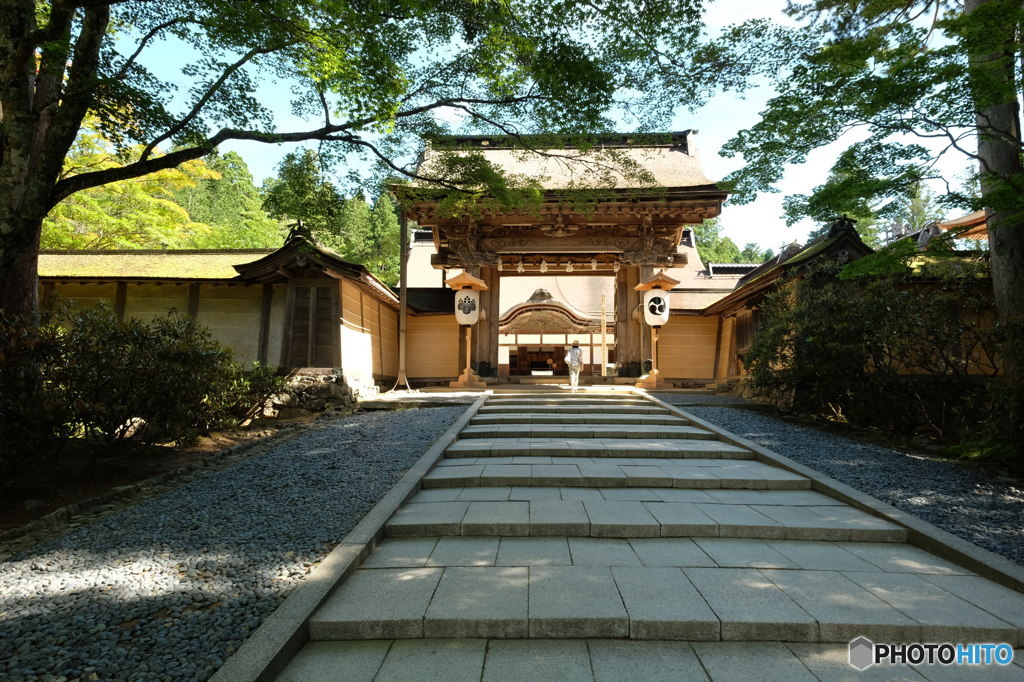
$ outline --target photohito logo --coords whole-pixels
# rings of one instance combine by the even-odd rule
[[[983,665],[1009,665],[1013,660],[1013,648],[1007,643],[943,644],[924,643],[898,644],[877,644],[864,637],[858,637],[849,643],[849,664],[859,670],[864,670],[873,665],[881,663],[900,664]]]

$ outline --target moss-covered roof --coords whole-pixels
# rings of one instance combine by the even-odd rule
[[[45,278],[60,278],[170,280],[232,280],[240,278],[234,266],[258,260],[273,252],[269,249],[249,250],[159,250],[83,251],[40,252],[38,269],[39,276]]]
[[[851,224],[841,224],[837,222],[828,233],[802,247],[795,244],[785,247],[779,255],[763,264],[740,279],[740,285],[731,293],[705,309],[703,314],[716,314],[731,308],[768,287],[777,279],[810,262],[831,252],[846,248],[856,252],[845,257],[850,258],[858,258],[874,251],[864,244]]]

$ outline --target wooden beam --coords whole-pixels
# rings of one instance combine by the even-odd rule
[[[289,367],[289,363],[295,313],[295,300],[296,296],[294,284],[289,284],[287,291],[286,298],[285,327],[282,340],[280,367]]]
[[[126,308],[127,288],[127,282],[118,282],[116,286],[114,310],[115,314],[119,320],[123,320]]]
[[[197,283],[190,283],[188,286],[188,292],[187,313],[188,317],[194,320],[197,319],[200,299],[200,285]]]
[[[723,322],[721,314],[718,318],[716,337],[716,344],[714,360],[713,378],[717,380],[719,376],[720,355],[722,342]]]
[[[268,361],[268,351],[273,292],[273,285],[265,282],[262,286],[261,310],[259,334],[257,358],[261,364],[266,365]]]

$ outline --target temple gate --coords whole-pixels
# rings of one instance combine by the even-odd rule
[[[646,329],[638,312],[643,295],[634,288],[661,268],[668,272],[686,265],[686,254],[679,246],[684,228],[717,216],[727,195],[705,176],[696,153],[690,150],[690,131],[669,134],[610,138],[587,150],[567,148],[524,151],[518,139],[483,137],[444,138],[442,146],[428,146],[420,167],[421,174],[428,175],[442,153],[477,154],[512,176],[527,177],[540,184],[542,200],[538,208],[502,210],[482,207],[471,215],[447,216],[429,194],[421,191],[406,209],[407,218],[432,231],[435,249],[432,266],[446,271],[463,270],[484,281],[488,288],[480,292],[482,316],[473,333],[473,357],[480,368],[498,368],[501,281],[504,277],[557,276],[614,276],[614,297],[609,303],[609,315],[614,315],[616,367],[620,376],[639,376],[643,365]]]

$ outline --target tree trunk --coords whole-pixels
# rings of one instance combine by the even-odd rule
[[[37,4],[29,0],[0,0],[0,309],[9,315],[35,314],[38,301],[38,254],[42,221],[56,200],[54,190],[66,156],[93,101],[101,45],[109,23],[109,7],[101,2],[81,10],[65,3],[51,3],[43,26],[37,25]]]
[[[0,226],[0,311],[9,315],[30,315],[35,314],[38,302],[38,260],[39,242],[42,219],[41,217],[32,225],[25,220],[19,220],[15,223]]]
[[[1023,447],[1021,437],[1024,433],[1024,309],[1024,216],[1021,212],[1024,174],[1021,162],[1022,140],[1014,70],[1020,46],[1009,36],[1003,53],[970,55],[971,69],[983,70],[990,81],[994,76],[1007,85],[1004,101],[984,101],[978,108],[976,119],[981,176],[981,190],[987,211],[992,280],[997,317],[1003,328],[1005,341],[1002,354],[1005,377],[1002,400],[1007,412],[999,416],[1005,442],[1020,451]],[[992,0],[965,0],[965,11],[968,15]]]

